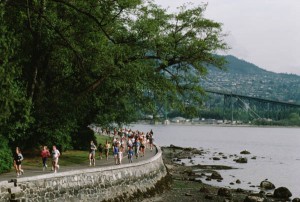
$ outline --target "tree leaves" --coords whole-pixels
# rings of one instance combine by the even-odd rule
[[[1,11],[6,13],[3,18],[4,28],[17,42],[14,47],[3,43],[8,48],[6,61],[10,61],[16,57],[18,61],[9,73],[8,81],[13,81],[18,90],[12,90],[28,103],[26,109],[25,117],[29,117],[26,123],[30,123],[30,127],[26,131],[26,136],[14,135],[15,139],[27,140],[28,145],[37,144],[55,144],[64,142],[66,148],[71,146],[70,134],[75,133],[81,128],[95,121],[101,125],[108,125],[112,123],[123,124],[129,123],[135,120],[142,114],[149,113],[156,114],[166,110],[178,109],[187,111],[191,114],[195,114],[195,107],[200,105],[203,92],[199,84],[199,80],[206,71],[206,65],[211,64],[222,68],[223,62],[222,58],[214,56],[215,51],[226,49],[220,24],[204,18],[205,5],[197,6],[191,9],[184,7],[177,13],[170,14],[165,10],[156,5],[151,0],[145,3],[139,0],[120,0],[116,1],[106,0],[101,1],[87,0],[70,1],[64,0],[42,0],[23,2],[9,0],[2,4]],[[1,116],[9,117],[13,113],[18,112],[9,110],[8,112],[1,112]],[[13,95],[6,100],[15,107]],[[10,126],[17,128],[19,124],[14,123]],[[1,78],[5,77],[2,72]]]

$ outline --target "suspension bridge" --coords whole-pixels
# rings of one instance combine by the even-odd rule
[[[226,120],[231,120],[231,122],[237,120],[250,121],[256,119],[266,119],[279,120],[285,117],[289,114],[296,111],[296,110],[300,110],[300,104],[293,103],[261,98],[255,97],[229,92],[221,91],[206,89],[205,91],[212,94],[219,95],[223,96],[223,123]]]

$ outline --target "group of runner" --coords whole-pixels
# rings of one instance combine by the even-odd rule
[[[95,166],[96,151],[99,150],[99,158],[102,159],[103,157],[103,152],[105,155],[107,161],[109,154],[111,148],[114,158],[115,164],[121,164],[125,153],[127,155],[129,163],[132,163],[134,156],[137,158],[145,156],[145,149],[148,148],[152,151],[153,149],[153,131],[151,130],[145,134],[146,133],[138,131],[134,131],[124,128],[126,129],[120,129],[118,130],[114,129],[113,134],[113,138],[111,144],[107,139],[105,145],[99,144],[98,149],[92,140],[91,142],[89,158],[90,162],[90,166]],[[102,134],[110,135],[110,131],[104,130],[103,129]]]
[[[120,129],[118,130],[114,129],[112,143],[106,140],[105,145],[99,144],[98,149],[93,141],[90,142],[89,161],[89,166],[95,166],[96,152],[99,151],[99,158],[102,159],[104,154],[107,161],[108,159],[111,148],[114,158],[115,164],[121,164],[125,153],[127,153],[129,163],[132,163],[134,156],[137,158],[145,156],[145,149],[148,148],[152,151],[153,149],[153,131],[148,132],[146,133],[138,131],[134,131],[124,128],[126,129]],[[57,173],[59,166],[58,161],[60,156],[60,152],[54,144],[51,153],[47,147],[48,146],[43,146],[40,154],[42,158],[43,172],[47,167],[47,159],[52,157],[52,168],[51,170],[55,173]],[[18,177],[25,173],[21,166],[24,158],[19,147],[16,147],[15,153],[13,157],[13,163],[17,176]],[[111,135],[109,131],[103,132],[107,135]]]
[[[51,155],[49,149],[48,150],[47,146],[43,146],[42,149],[41,153],[43,168],[43,172],[47,167],[47,159],[50,157],[52,157],[52,168],[51,170],[55,172],[53,173],[57,173],[59,166],[58,161],[60,154],[59,150],[57,149],[55,145],[53,145]],[[13,157],[13,163],[17,176],[18,177],[24,174],[24,171],[21,166],[24,159],[24,158],[19,147],[16,147],[15,153]]]

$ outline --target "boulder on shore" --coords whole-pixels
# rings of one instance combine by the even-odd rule
[[[244,193],[244,190],[240,188],[237,188],[236,191],[238,193]]]
[[[247,163],[248,159],[247,161],[247,158],[241,157],[237,159],[234,159],[235,162],[240,163]]]
[[[245,154],[246,155],[251,154],[249,151],[245,150],[244,150],[239,153],[241,154]]]
[[[300,202],[300,198],[295,198],[291,201],[294,202]]]
[[[276,189],[275,189],[274,193],[274,197],[277,198],[286,199],[292,196],[292,194],[289,189],[288,189],[285,187],[280,187]]]
[[[265,197],[255,196],[250,196],[252,195],[248,196],[244,199],[244,202],[265,202],[268,200],[264,198]]]
[[[222,180],[223,179],[221,175],[217,172],[213,172],[210,177],[212,179],[221,179]]]
[[[262,181],[260,184],[260,188],[267,190],[270,190],[275,189],[275,185],[272,183],[266,180]]]
[[[229,189],[225,188],[220,188],[218,191],[217,195],[219,196],[230,197],[231,195],[231,193]]]

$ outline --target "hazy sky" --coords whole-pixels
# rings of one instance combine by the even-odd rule
[[[228,34],[226,41],[231,48],[227,53],[255,64],[264,69],[271,71],[285,73],[292,73],[300,75],[300,0],[155,0],[155,2],[165,8],[169,7],[169,11],[175,11],[177,7],[187,2],[192,2],[195,6],[204,3],[209,3],[205,13],[205,17],[213,20],[222,23],[224,32]]]

